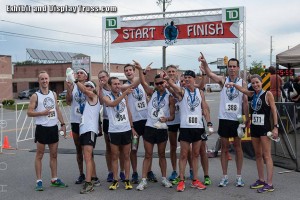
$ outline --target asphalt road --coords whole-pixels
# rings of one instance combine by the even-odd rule
[[[37,148],[31,139],[20,143],[21,148],[26,150],[3,150],[3,154],[0,154],[0,199],[7,200],[37,199],[41,200],[52,199],[128,199],[200,199],[200,198],[208,200],[213,199],[234,199],[245,200],[264,199],[269,200],[293,199],[300,199],[299,188],[300,173],[293,171],[286,173],[279,174],[278,172],[286,171],[286,169],[274,167],[274,176],[273,180],[275,188],[273,193],[260,194],[253,190],[249,189],[249,185],[253,183],[257,178],[257,174],[255,161],[244,158],[243,175],[246,186],[242,188],[236,188],[234,185],[236,170],[234,160],[229,161],[229,168],[228,172],[230,184],[224,188],[220,188],[217,186],[222,175],[219,157],[209,159],[209,171],[213,184],[204,191],[197,190],[189,187],[190,180],[186,180],[186,190],[180,193],[176,192],[176,188],[163,188],[160,183],[150,183],[148,187],[143,191],[132,190],[128,191],[124,190],[124,185],[120,182],[120,187],[115,191],[108,190],[109,183],[105,182],[107,173],[105,158],[103,155],[95,155],[97,173],[102,183],[101,187],[95,188],[94,192],[86,195],[78,194],[82,186],[74,184],[75,180],[79,175],[77,167],[76,158],[75,154],[58,154],[58,171],[59,177],[69,184],[69,188],[56,188],[50,187],[49,154],[45,154],[43,162],[43,182],[45,191],[41,192],[34,191],[35,183],[35,179],[34,163],[35,153],[29,151]],[[219,105],[219,93],[211,93],[206,95],[211,111],[212,120],[216,131],[218,126],[217,112]],[[4,131],[3,135],[9,135],[11,145],[15,148],[15,127],[14,125],[15,113],[9,111],[5,111],[5,117],[8,121],[8,127],[2,130]],[[61,137],[59,147],[60,148],[72,150],[74,146],[71,138],[65,139]],[[153,172],[160,178],[160,170],[157,158],[153,158]],[[103,137],[97,140],[96,150],[103,151],[105,148]],[[209,137],[208,144],[209,148],[213,147],[218,136],[215,134]],[[142,163],[143,157],[138,157],[138,164],[139,174],[141,174]],[[167,170],[168,176],[171,172],[171,167],[170,160],[167,158]],[[200,179],[203,180],[202,168],[199,169]],[[139,152],[143,154],[143,147],[141,146]],[[188,175],[188,167],[185,174]]]

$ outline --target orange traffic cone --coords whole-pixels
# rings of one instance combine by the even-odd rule
[[[73,138],[73,135],[71,130],[69,136],[71,138]]]
[[[10,149],[11,147],[9,143],[8,136],[5,136],[4,138],[3,147],[1,148],[6,149]]]

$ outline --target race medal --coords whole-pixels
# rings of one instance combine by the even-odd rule
[[[152,119],[157,120],[158,120],[158,116],[159,110],[158,110],[155,108],[154,107],[151,111],[151,115],[150,115]]]
[[[78,126],[80,126],[84,125],[84,116],[81,116],[81,118],[80,125]]]

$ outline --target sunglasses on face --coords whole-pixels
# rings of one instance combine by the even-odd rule
[[[158,82],[154,84],[158,86],[159,85],[163,85],[164,84],[163,80],[162,82]]]
[[[94,88],[91,86],[91,85],[86,85],[86,87]]]

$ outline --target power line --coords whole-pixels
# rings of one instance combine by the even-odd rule
[[[57,32],[68,34],[81,36],[95,38],[102,38],[102,37],[90,35],[87,35],[78,33],[74,33],[63,31],[53,29],[45,28],[37,26],[30,25],[21,23],[15,22],[4,20],[0,20],[1,21],[3,22],[15,24],[29,27],[34,28],[45,30]]]

